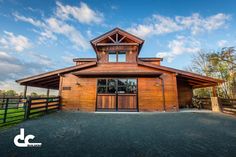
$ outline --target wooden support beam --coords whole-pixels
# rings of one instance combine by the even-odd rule
[[[47,92],[47,98],[48,98],[50,93],[50,89],[48,87]]]
[[[213,97],[217,97],[217,95],[216,86],[213,86],[212,89],[212,95]]]
[[[119,41],[119,43],[125,39],[126,37],[127,36],[123,36]]]
[[[109,36],[107,37],[114,43],[115,43],[117,42],[113,40],[115,39],[113,39]]]
[[[197,80],[186,80],[191,83],[202,84],[207,83],[205,80],[205,82]]]
[[[23,94],[24,100],[27,96],[27,85],[24,86],[24,92]]]
[[[205,84],[201,85],[194,85],[193,88],[202,88],[215,86],[215,84]]]
[[[136,43],[98,43],[97,46],[120,46],[118,45],[127,46],[137,46],[140,44]]]
[[[118,43],[118,33],[116,33],[116,43]]]

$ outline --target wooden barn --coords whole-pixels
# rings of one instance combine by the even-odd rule
[[[180,107],[185,106],[192,103],[193,89],[205,87],[213,87],[213,94],[215,94],[214,89],[222,80],[212,78],[185,71],[179,70],[161,65],[162,58],[157,58],[153,57],[147,58],[143,58],[139,57],[140,52],[145,41],[119,28],[116,28],[90,41],[96,54],[96,58],[76,58],[72,61],[76,62],[74,66],[45,73],[17,80],[17,82],[21,85],[45,88],[50,89],[57,89],[61,98],[61,102],[63,105],[63,109],[84,111],[88,112],[99,111],[178,111]]]

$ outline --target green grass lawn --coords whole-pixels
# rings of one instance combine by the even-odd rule
[[[23,121],[24,120],[25,112],[24,108],[20,108],[16,109],[9,109],[7,110],[7,114],[6,123],[2,123],[4,122],[3,118],[4,120],[4,116],[5,110],[4,109],[0,109],[0,127],[6,127],[4,126],[9,127],[14,126],[14,125],[19,123]],[[39,113],[38,113],[30,116],[30,119],[35,118],[36,118],[43,115],[45,113],[43,112]],[[31,113],[33,113],[39,111],[39,110],[34,109],[36,110],[32,110]]]
[[[10,127],[13,123],[14,124],[18,123],[24,120],[24,115],[25,113],[23,108],[18,108],[20,109],[8,109],[7,112],[6,123],[3,123],[4,115],[5,111],[4,109],[2,110],[1,108],[0,113],[0,127],[6,125],[10,124],[9,125]]]

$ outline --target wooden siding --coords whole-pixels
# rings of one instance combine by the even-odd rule
[[[162,90],[162,84],[160,79],[156,78],[139,78],[138,81],[138,96],[139,110],[142,111],[163,111],[164,109],[163,97]],[[174,111],[178,110],[178,100],[176,84],[176,76],[172,74],[165,74],[164,78],[163,76],[164,81],[165,99],[165,105],[166,111]]]
[[[71,74],[65,74],[61,79],[60,83],[62,87],[60,87],[60,94],[62,98],[62,103],[65,109],[70,109],[84,111],[95,111],[96,106],[96,102],[98,103],[98,107],[107,108],[112,108],[116,105],[114,101],[110,100],[114,98],[103,96],[98,96],[98,100],[96,101],[96,90],[97,78],[90,78],[78,77]],[[140,111],[163,111],[164,109],[163,103],[162,86],[161,81],[158,77],[146,78],[138,78],[138,103]],[[164,81],[165,93],[165,105],[166,111],[178,110],[178,98],[176,82],[176,75],[172,73],[165,72],[163,76]],[[130,66],[124,66],[124,64],[118,64],[114,63],[112,67],[111,64],[100,64],[96,67],[92,67],[81,71],[122,71],[125,67],[126,71],[158,71],[154,69],[136,65],[137,64],[125,64]],[[124,96],[118,96],[118,108],[122,108],[124,106],[122,101],[125,100],[129,103],[124,105],[129,108],[136,108],[137,101],[136,96],[132,97],[129,97],[129,100],[124,98],[121,102],[120,98]],[[105,107],[104,105],[106,101],[114,102]],[[63,90],[63,87],[70,87],[70,90]]]
[[[62,100],[62,104],[66,106],[62,107],[65,109],[79,110],[82,111],[92,112],[90,111],[95,111],[96,97],[96,78],[82,78],[75,76],[71,74],[67,74],[63,76],[65,77],[61,77],[61,83],[62,87],[71,87],[71,90],[61,90],[61,92],[60,92]],[[79,86],[78,84],[79,82]]]
[[[178,96],[178,97],[180,109],[182,107],[186,107],[186,106],[191,104],[192,103],[193,91],[192,87],[188,84],[189,83],[183,80],[177,79]]]

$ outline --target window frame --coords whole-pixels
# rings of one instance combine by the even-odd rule
[[[97,78],[97,94],[137,94],[138,82],[137,78],[132,78],[132,77],[130,78]],[[125,82],[129,83],[127,82],[131,82],[128,80],[133,80],[135,83],[135,85],[130,85],[131,88],[135,87],[135,89],[133,92],[123,92],[125,93],[119,92],[119,88],[122,87],[120,88],[125,88],[125,91],[126,91],[127,86],[126,84],[122,85],[119,85],[119,84],[118,80],[121,79],[125,80]],[[100,85],[98,84],[99,80],[106,80],[106,85]],[[115,87],[115,91],[114,93],[110,92],[109,91],[109,87]],[[109,85],[109,80],[115,80],[115,85]],[[100,87],[103,88],[105,88],[105,92],[101,93],[98,92]]]
[[[127,61],[127,55],[126,51],[108,51],[108,63],[126,63]],[[117,59],[114,61],[110,61],[110,54],[114,54],[117,56],[115,58]],[[120,53],[121,55],[125,55],[125,60],[123,61],[119,61],[119,57]]]

